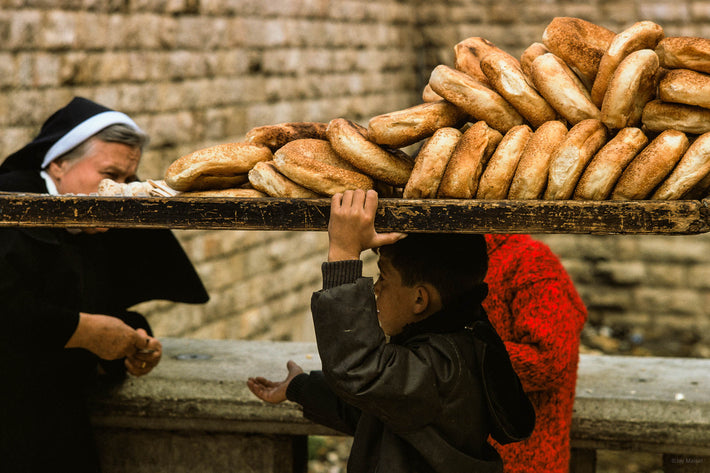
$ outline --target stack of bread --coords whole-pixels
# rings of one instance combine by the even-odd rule
[[[335,118],[326,123],[284,123],[257,127],[247,132],[244,142],[224,144],[203,149],[177,159],[168,168],[163,180],[179,196],[212,196],[318,198],[353,188],[376,189],[384,196],[404,198],[594,200],[665,199],[696,199],[706,196],[710,187],[710,40],[697,37],[665,37],[662,27],[650,21],[641,21],[618,33],[578,18],[557,17],[546,27],[541,39],[515,58],[480,36],[466,39],[454,46],[455,64],[434,67],[419,105],[370,118],[367,128],[344,118]],[[403,150],[415,148],[414,157]]]

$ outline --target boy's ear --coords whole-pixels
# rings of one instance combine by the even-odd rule
[[[419,317],[426,317],[442,309],[441,299],[438,290],[433,286],[429,284],[423,284],[416,287],[414,304],[413,308],[414,314]]]
[[[423,315],[427,313],[431,303],[431,293],[430,288],[424,285],[420,285],[416,287],[414,306],[414,314],[418,316]]]

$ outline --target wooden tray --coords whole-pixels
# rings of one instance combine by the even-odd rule
[[[471,233],[565,233],[588,234],[698,234],[710,231],[710,200],[654,201],[508,201],[431,199],[427,200],[381,199],[375,223],[378,231]],[[216,198],[51,196],[44,194],[20,194],[0,193],[0,227],[72,227],[77,226],[193,229],[272,230],[321,231],[327,229],[330,199],[245,198],[241,199]]]

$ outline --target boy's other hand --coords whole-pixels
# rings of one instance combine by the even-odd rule
[[[248,388],[252,393],[263,401],[276,404],[286,400],[286,391],[292,379],[303,372],[302,368],[290,359],[287,363],[288,374],[285,380],[278,382],[268,380],[262,377],[248,378],[247,383]]]
[[[329,240],[329,246],[328,261],[337,261],[355,259],[359,259],[362,251],[369,249],[391,244],[407,235],[402,233],[384,233],[380,234],[375,231],[374,223],[378,202],[377,192],[373,190],[364,191],[357,189],[335,194],[332,198],[330,216],[328,228]]]

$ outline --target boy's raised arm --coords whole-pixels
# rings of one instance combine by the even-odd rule
[[[377,192],[373,190],[366,191],[358,189],[335,194],[332,198],[330,216],[328,228],[329,240],[329,246],[328,261],[358,260],[362,251],[393,243],[407,235],[395,232],[378,234],[374,227],[374,223],[378,202]]]

